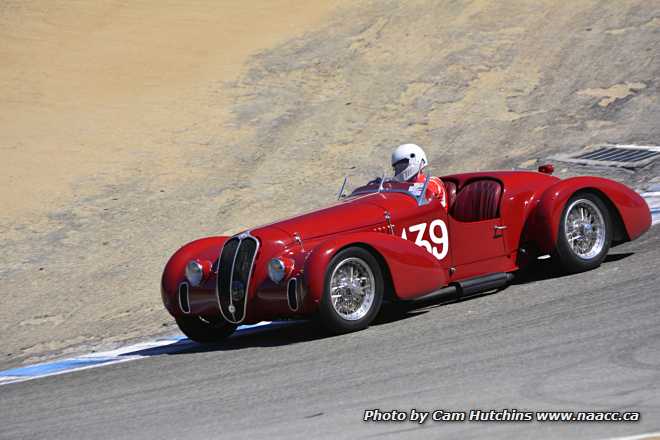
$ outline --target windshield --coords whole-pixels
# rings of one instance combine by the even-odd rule
[[[351,197],[368,194],[381,192],[386,193],[403,193],[409,195],[418,201],[419,204],[424,204],[428,202],[425,197],[421,197],[426,182],[400,182],[389,177],[384,178],[377,178],[364,185],[357,187],[353,191],[347,190],[342,193],[340,198],[347,197]],[[344,190],[347,186],[345,182],[341,189]]]

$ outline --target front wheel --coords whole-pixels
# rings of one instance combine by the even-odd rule
[[[228,322],[221,317],[217,318],[203,318],[199,316],[180,316],[175,318],[177,324],[182,332],[191,340],[201,343],[217,343],[229,337],[235,330],[237,326]]]
[[[339,334],[360,330],[368,327],[380,310],[384,288],[382,270],[375,257],[365,249],[358,247],[350,247],[339,252],[331,261],[326,272],[324,292],[320,306],[320,314],[322,322],[327,329],[334,333]]]
[[[612,240],[612,223],[608,209],[600,197],[592,193],[582,193],[574,194],[565,205],[560,221],[558,238],[555,253],[562,267],[566,272],[575,273],[592,269],[599,266],[607,254]]]

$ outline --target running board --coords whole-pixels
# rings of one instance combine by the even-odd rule
[[[514,277],[512,273],[499,272],[501,273],[494,273],[469,279],[460,281],[459,280],[456,284],[459,290],[459,297],[464,298],[488,291],[500,288],[506,285],[512,281]]]

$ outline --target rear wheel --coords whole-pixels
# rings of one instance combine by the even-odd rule
[[[199,316],[180,316],[175,318],[180,330],[190,339],[202,343],[214,343],[222,341],[231,335],[235,330],[237,326],[228,322],[221,317],[217,318],[203,318]]]
[[[560,221],[558,238],[555,253],[562,267],[566,272],[575,273],[592,269],[599,266],[607,254],[612,240],[612,221],[607,207],[598,195],[584,192],[575,194],[569,199],[564,208]]]
[[[339,334],[364,329],[370,324],[379,312],[382,301],[384,286],[382,271],[377,261],[371,253],[361,247],[350,247],[339,252],[331,261],[326,272],[324,292],[320,306],[320,316],[325,327],[334,333]]]

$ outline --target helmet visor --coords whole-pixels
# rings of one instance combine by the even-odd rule
[[[407,168],[409,164],[409,160],[407,159],[403,159],[393,164],[394,174],[396,176],[400,174],[407,169]]]

